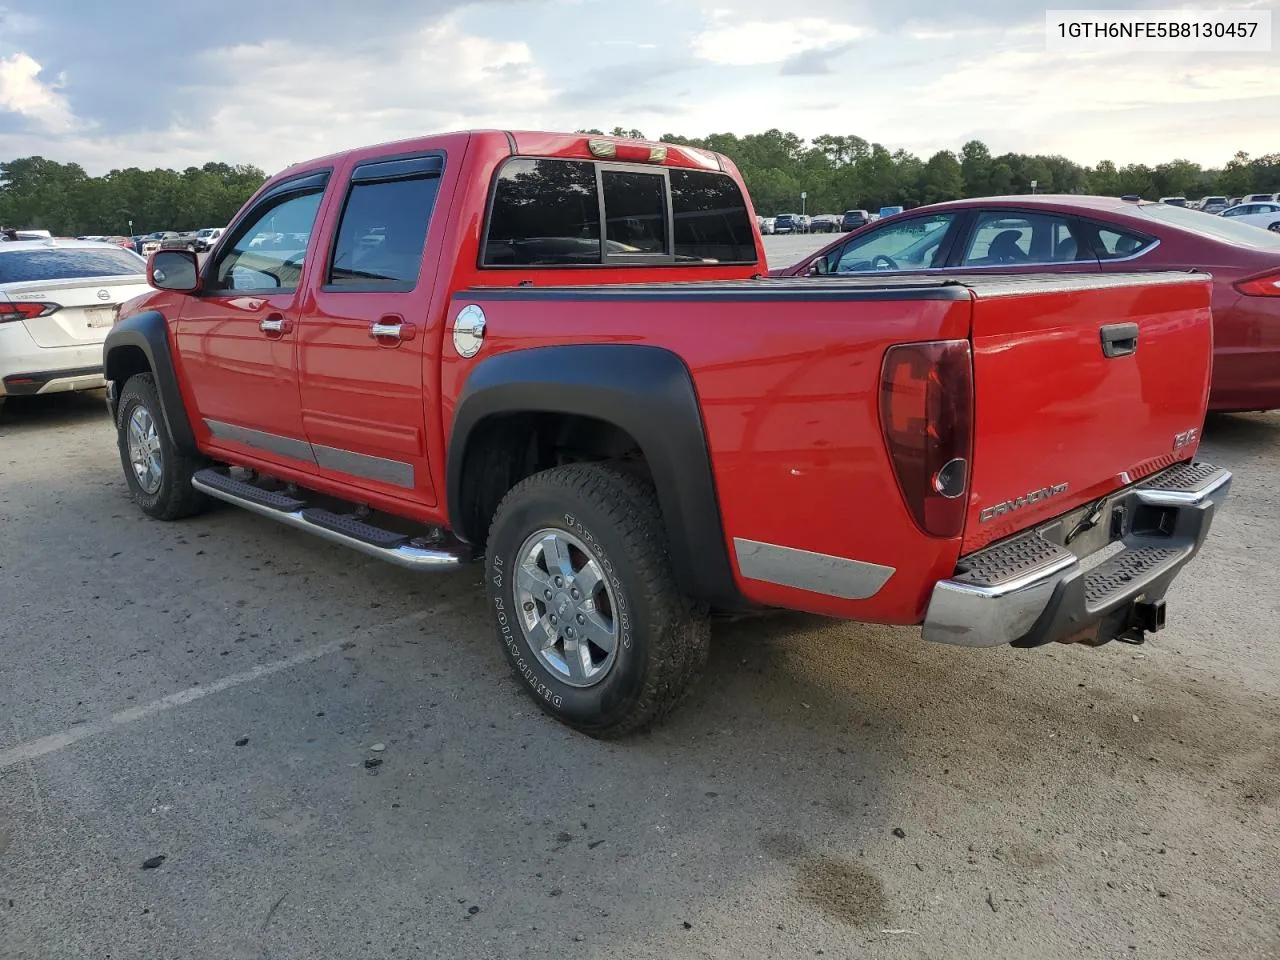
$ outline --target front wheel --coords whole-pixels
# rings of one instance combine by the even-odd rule
[[[600,464],[571,464],[537,473],[515,486],[499,505],[490,530],[487,552],[487,588],[504,653],[524,688],[545,712],[593,737],[620,737],[649,725],[679,704],[705,665],[709,647],[709,618],[680,593],[672,570],[668,545],[655,492],[647,482]]]
[[[116,421],[119,451],[131,495],[145,514],[160,520],[174,520],[197,513],[207,502],[205,496],[191,486],[191,477],[203,465],[200,461],[180,451],[170,440],[153,374],[134,375],[126,383],[120,394]]]
[[[1273,232],[1280,233],[1280,221],[1276,221],[1269,224],[1267,229]]]

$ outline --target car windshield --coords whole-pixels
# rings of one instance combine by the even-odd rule
[[[11,250],[0,253],[0,284],[8,283],[143,275],[146,271],[146,262],[139,256],[121,248],[70,249]]]
[[[1232,218],[1216,217],[1207,217],[1197,211],[1166,204],[1144,204],[1136,208],[1144,215],[1152,219],[1238,246],[1261,250],[1280,251],[1280,234],[1269,231],[1250,224],[1234,222]]]

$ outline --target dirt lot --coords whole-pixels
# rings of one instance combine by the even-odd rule
[[[510,678],[487,620],[475,570],[424,579],[228,508],[176,525],[147,521],[130,505],[100,395],[8,403],[0,415],[0,948],[4,960],[95,958],[688,957],[1222,957],[1237,960],[1280,956],[1280,644],[1280,547],[1280,414],[1211,418],[1202,455],[1237,471],[1233,494],[1203,553],[1170,594],[1170,627],[1146,647],[979,651],[924,646],[917,632],[783,616],[717,628],[709,673],[687,707],[654,733],[618,745],[592,742],[542,717]]]

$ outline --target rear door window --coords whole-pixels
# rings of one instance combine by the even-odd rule
[[[412,289],[417,283],[428,226],[438,190],[441,161],[438,156],[364,164],[354,172],[336,237],[327,283],[339,289]]]
[[[1076,236],[1077,229],[1070,218],[1053,214],[1027,214],[997,210],[980,212],[960,266],[970,267],[1010,266],[1061,263],[1092,259],[1087,248]]]

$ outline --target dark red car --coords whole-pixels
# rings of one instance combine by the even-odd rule
[[[1100,273],[1180,269],[1206,271],[1214,276],[1215,355],[1210,410],[1242,411],[1280,408],[1280,234],[1194,210],[1158,203],[1096,196],[1042,195],[980,198],[919,207],[872,224],[843,237],[790,267],[770,271],[775,275],[956,274],[1072,272]]]

